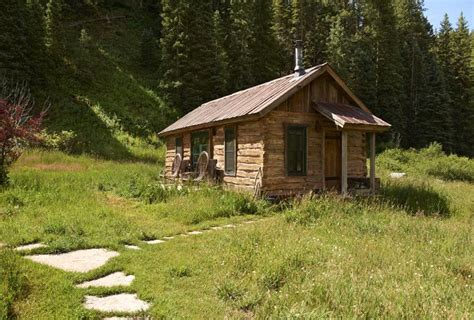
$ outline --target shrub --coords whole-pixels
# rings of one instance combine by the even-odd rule
[[[65,130],[60,132],[53,133],[49,133],[45,130],[43,130],[40,135],[41,139],[41,144],[45,149],[64,151],[62,152],[70,153],[75,151],[76,147],[75,148],[77,134],[73,131],[69,131]]]
[[[8,184],[8,169],[18,158],[21,154],[22,148],[27,144],[40,141],[38,135],[45,112],[42,112],[36,116],[31,115],[34,103],[29,93],[24,86],[18,85],[13,89],[10,89],[6,80],[0,81],[0,186]]]
[[[430,176],[445,180],[456,180],[470,182],[474,182],[474,161],[471,159],[454,155],[447,155],[443,152],[442,147],[439,143],[432,143],[431,145],[418,151],[411,149],[407,150],[397,149],[389,149],[380,154],[377,159],[377,164],[380,168],[392,171],[400,171],[407,172],[414,175],[420,175]]]

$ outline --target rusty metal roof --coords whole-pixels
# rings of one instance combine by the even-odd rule
[[[296,76],[293,74],[276,79],[232,94],[203,104],[187,114],[160,132],[159,135],[167,135],[188,128],[208,127],[220,122],[235,120],[250,117],[259,117],[264,115],[265,111],[279,104],[288,95],[293,94],[293,89],[297,90],[311,81],[320,75],[327,64],[322,64],[306,70],[305,74],[301,76]]]
[[[375,130],[388,130],[391,126],[390,124],[370,113],[365,111],[360,108],[350,105],[337,103],[323,102],[314,102],[313,105],[314,109],[333,122],[338,126],[342,128],[369,128]]]

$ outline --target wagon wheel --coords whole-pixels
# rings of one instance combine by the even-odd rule
[[[260,198],[261,196],[262,178],[262,171],[261,167],[260,167],[255,178],[254,185],[254,199]]]
[[[177,153],[175,157],[172,166],[172,176],[173,178],[177,178],[179,176],[182,160],[181,154]]]

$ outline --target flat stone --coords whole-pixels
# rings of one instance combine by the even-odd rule
[[[1,242],[0,243],[0,249],[4,248],[5,246],[6,248],[6,244]]]
[[[157,240],[154,240],[144,241],[148,244],[158,244],[166,242],[164,240],[156,239]]]
[[[252,224],[256,222],[257,221],[251,220],[247,221],[242,222],[245,224]]]
[[[202,231],[192,231],[187,234],[191,235],[199,235],[203,233]]]
[[[42,243],[32,243],[34,244],[23,245],[15,248],[16,251],[27,251],[40,248],[46,247],[46,245]]]
[[[168,240],[174,239],[174,236],[165,236],[167,237],[163,237],[163,239]]]
[[[407,173],[401,172],[393,172],[389,174],[390,178],[397,179],[403,178],[406,174]]]
[[[62,254],[48,255],[34,255],[26,257],[26,258],[36,262],[51,266],[65,271],[85,273],[100,267],[106,264],[108,260],[119,255],[119,252],[111,251],[104,249],[87,249],[85,250],[79,250]]]
[[[79,288],[102,287],[126,286],[128,286],[131,284],[136,277],[133,275],[127,275],[122,272],[115,272],[104,277],[82,283],[75,286]]]
[[[114,295],[102,297],[92,296],[85,296],[85,300],[84,305],[85,308],[104,312],[127,312],[131,313],[148,310],[150,306],[149,303],[139,299],[136,294],[123,293]]]
[[[140,247],[139,247],[135,245],[125,245],[125,248],[133,250],[140,250]]]
[[[233,224],[228,224],[223,226],[225,228],[233,228],[237,227]]]
[[[212,230],[221,230],[224,228],[220,226],[214,226],[216,227],[211,227]]]

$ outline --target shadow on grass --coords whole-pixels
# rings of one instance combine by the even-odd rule
[[[435,190],[429,185],[425,183],[415,183],[411,182],[397,183],[390,183],[384,184],[380,193],[382,200],[402,209],[413,215],[437,216],[448,217],[452,214],[449,205],[449,200],[447,196]]]

